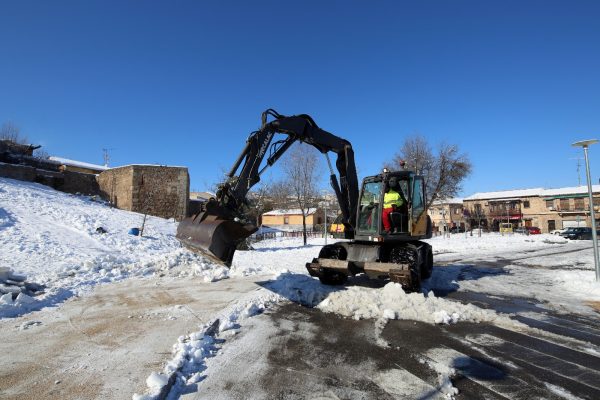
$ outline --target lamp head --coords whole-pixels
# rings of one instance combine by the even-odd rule
[[[599,141],[596,139],[590,139],[588,140],[579,141],[571,144],[573,145],[571,146],[578,147],[587,147],[590,145],[597,143]]]

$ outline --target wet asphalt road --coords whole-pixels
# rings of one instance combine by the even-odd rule
[[[412,321],[391,321],[381,330],[373,320],[355,321],[294,304],[289,304],[251,319],[250,326],[231,339],[223,349],[227,363],[221,363],[219,355],[209,362],[210,374],[196,386],[188,387],[183,399],[396,399],[443,399],[443,366],[451,366],[455,371],[450,382],[458,390],[455,399],[600,399],[600,354],[593,348],[600,345],[600,322],[592,316],[584,316],[557,314],[539,306],[539,301],[513,297],[491,296],[467,292],[439,293],[455,300],[506,313],[526,313],[513,318],[531,328],[523,329],[502,328],[488,323],[460,323],[453,325],[433,325]]]

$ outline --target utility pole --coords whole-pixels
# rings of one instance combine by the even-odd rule
[[[581,176],[580,172],[581,166],[581,160],[583,160],[583,158],[579,157],[574,157],[569,159],[573,160],[577,160],[577,168],[578,182],[578,186],[581,186]]]
[[[103,153],[104,166],[106,167],[110,166],[109,165],[110,158],[109,151],[113,150],[112,148],[108,149],[109,148],[104,148],[102,149]]]

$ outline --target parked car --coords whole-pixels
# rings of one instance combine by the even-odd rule
[[[515,233],[528,235],[529,233],[527,227],[519,227],[517,228],[516,228],[512,231]]]
[[[564,228],[560,229],[556,229],[551,231],[550,234],[559,235],[560,235],[565,232],[568,228]]]
[[[529,234],[541,234],[541,232],[540,228],[532,226],[527,227],[525,228],[527,229]]]
[[[456,226],[454,226],[449,229],[450,233],[464,233],[465,231],[464,227]]]
[[[573,240],[592,240],[592,229],[588,227],[571,227],[561,234],[562,237]]]

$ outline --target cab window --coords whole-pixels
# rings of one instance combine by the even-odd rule
[[[358,230],[365,233],[377,233],[379,221],[378,215],[379,201],[381,190],[381,182],[369,182],[364,185],[361,195],[358,226]]]
[[[423,212],[425,208],[425,204],[423,183],[423,179],[419,177],[413,179],[412,203],[412,214],[415,219]]]

